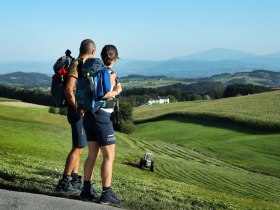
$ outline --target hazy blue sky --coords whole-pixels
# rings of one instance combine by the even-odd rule
[[[96,41],[98,54],[104,44],[112,43],[118,46],[120,57],[124,58],[157,60],[173,58],[179,56],[183,56],[213,48],[226,48],[261,54],[273,53],[280,50],[280,0],[137,0],[83,0],[79,1],[65,0],[0,0],[0,25],[1,29],[0,38],[0,61],[23,60],[49,60],[54,59],[64,53],[65,49],[70,48],[75,56],[77,56],[80,42],[87,37]]]

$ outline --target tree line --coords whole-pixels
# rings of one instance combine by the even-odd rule
[[[219,82],[200,82],[187,85],[183,84],[177,84],[155,88],[135,88],[123,90],[120,99],[119,123],[113,125],[116,130],[126,133],[131,133],[134,129],[132,116],[133,108],[147,103],[149,99],[159,96],[164,96],[169,98],[170,102],[183,101],[207,100],[231,97],[271,91],[271,88],[249,84],[236,84],[225,86]],[[7,85],[0,85],[0,97],[16,99],[26,102],[43,105],[50,106],[49,110],[51,113],[62,114],[66,115],[68,109],[62,108],[58,109],[53,107],[52,97],[50,91],[38,88],[30,89],[25,89],[20,87]]]
[[[198,82],[187,85],[181,83],[155,88],[135,88],[123,90],[122,95],[122,100],[130,103],[132,107],[140,106],[148,102],[149,99],[158,97],[159,96],[164,97],[168,97],[171,103],[178,101],[185,101],[206,100],[217,99],[236,96],[241,95],[245,95],[258,93],[271,91],[271,88],[263,86],[250,84],[233,84],[225,86],[220,82]]]
[[[179,83],[167,86],[160,87],[154,88],[138,88],[124,89],[121,94],[121,103],[127,103],[134,107],[142,105],[148,102],[149,99],[159,97],[157,96],[165,97],[169,98],[170,102],[183,101],[206,100],[223,98],[236,96],[239,95],[245,95],[257,93],[266,92],[271,90],[271,88],[257,85],[249,84],[235,84],[229,85],[225,87],[221,82],[198,82],[196,83],[188,84],[188,85]],[[0,85],[0,97],[16,99],[26,102],[49,106],[53,105],[50,91],[43,89],[37,88],[29,89],[25,89],[20,87],[8,85]]]
[[[38,88],[28,89],[22,88],[17,86],[5,85],[0,85],[0,97],[15,99],[22,100],[20,101],[26,102],[43,105],[50,106],[52,105],[52,99],[50,91],[47,91],[43,89]]]

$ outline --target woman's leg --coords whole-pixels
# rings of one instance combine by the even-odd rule
[[[103,155],[103,160],[101,168],[102,188],[103,187],[111,187],[112,177],[113,164],[115,157],[115,144],[110,145],[102,146],[100,148]]]
[[[91,179],[94,167],[97,159],[99,155],[99,147],[96,141],[88,141],[88,146],[89,150],[88,155],[85,161],[84,166],[84,183],[83,188],[80,195],[81,198],[87,200],[97,200],[98,198],[98,196],[94,189],[94,188],[91,183]]]
[[[95,141],[88,141],[88,149],[89,147],[88,155],[85,161],[84,166],[84,181],[90,181],[91,179],[92,173],[97,159],[99,154],[99,147],[97,142]]]

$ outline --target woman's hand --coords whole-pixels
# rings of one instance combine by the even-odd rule
[[[118,95],[122,90],[122,88],[120,83],[116,83],[118,84],[114,84],[116,85],[114,86],[113,91],[116,91]]]

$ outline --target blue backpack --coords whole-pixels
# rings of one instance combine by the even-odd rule
[[[100,59],[96,58],[91,58],[86,60],[80,71],[80,75],[77,81],[76,85],[76,89],[75,96],[78,109],[82,109],[94,113],[100,109],[98,108],[106,107],[106,100],[101,99],[106,93],[110,91],[110,77],[108,67],[104,65]],[[105,84],[106,80],[108,83]],[[109,86],[108,84],[109,80]]]

